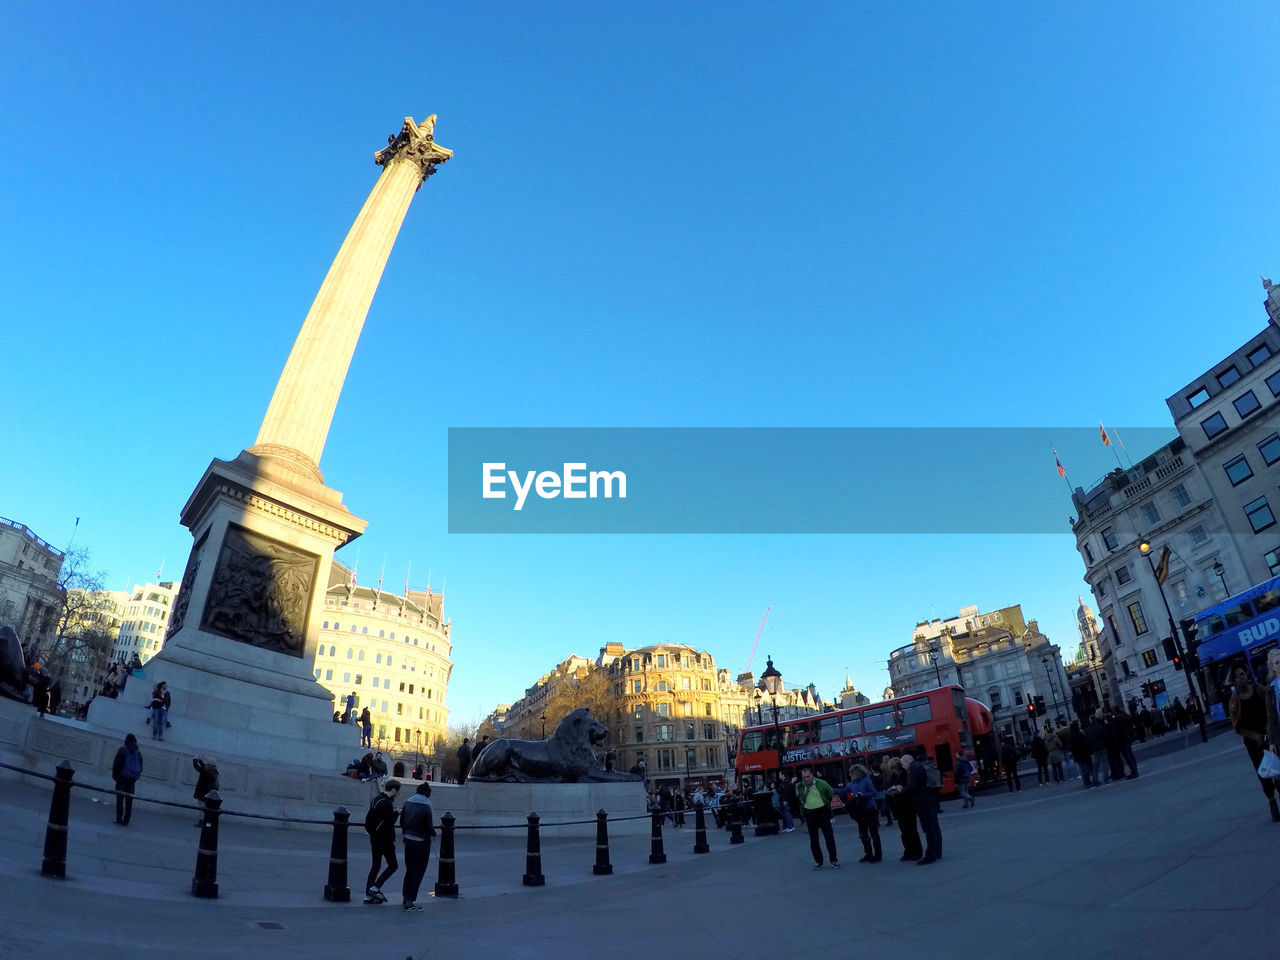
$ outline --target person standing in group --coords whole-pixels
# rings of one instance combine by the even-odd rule
[[[218,790],[219,784],[219,774],[217,764],[213,758],[203,757],[194,757],[192,763],[198,775],[193,794],[194,799],[203,807],[205,799],[209,793]],[[203,814],[195,825],[203,826]]]
[[[882,847],[879,832],[879,805],[884,799],[884,794],[877,789],[866,767],[856,763],[851,769],[847,793],[849,808],[857,826],[864,853],[859,863],[879,863],[882,858]]]
[[[1134,724],[1130,716],[1120,711],[1114,717],[1112,723],[1112,731],[1121,760],[1121,773],[1126,766],[1129,772],[1125,779],[1134,779],[1138,777],[1138,771],[1136,759],[1132,747],[1135,736]]]
[[[1092,757],[1088,740],[1080,726],[1079,721],[1073,720],[1070,725],[1069,742],[1071,754],[1081,773],[1085,790],[1095,785],[1092,772]]]
[[[458,780],[459,785],[465,785],[467,776],[471,765],[472,757],[472,753],[469,738],[465,737],[464,738],[456,753],[459,771]]]
[[[381,887],[398,868],[395,839],[396,815],[394,801],[398,795],[400,787],[399,781],[391,778],[373,799],[366,815],[365,828],[370,838],[371,854],[371,867],[367,878],[365,904],[381,904],[387,902],[387,898],[382,892]],[[384,860],[386,864],[380,875],[379,870]]]
[[[832,868],[840,868],[831,818],[831,799],[834,791],[825,780],[815,777],[811,768],[805,768],[802,772],[802,779],[797,791],[810,838],[811,851],[815,862],[815,869],[821,869],[824,865],[822,851],[819,844],[819,832],[821,831]]]
[[[1263,757],[1264,745],[1267,741],[1267,702],[1272,693],[1269,688],[1252,681],[1245,665],[1239,664],[1232,671],[1233,690],[1228,707],[1228,712],[1233,729],[1242,739],[1255,775]],[[1277,803],[1276,792],[1277,780],[1258,776],[1258,779],[1268,803],[1273,821],[1280,821],[1280,807]]]
[[[1017,767],[1019,758],[1017,749],[1012,740],[1006,738],[1001,749],[1000,758],[1009,792],[1020,792],[1021,788],[1020,778],[1018,774]]]
[[[1267,658],[1268,672],[1268,685],[1269,695],[1267,699],[1267,735],[1271,750],[1275,753],[1280,754],[1280,646],[1270,651]]]
[[[171,707],[171,696],[167,688],[167,682],[161,681],[154,686],[150,702],[150,723],[152,730],[152,739],[163,740],[166,727],[168,714]]]
[[[604,756],[604,766],[605,772],[613,772],[616,762],[617,756],[617,752],[615,747],[611,745],[606,750]]]
[[[372,746],[372,719],[369,707],[366,705],[362,710],[359,717],[361,728],[361,747],[368,748]]]
[[[975,801],[970,792],[969,786],[970,780],[974,772],[973,766],[962,749],[958,751],[953,775],[955,784],[962,801],[962,809],[975,806]]]
[[[472,752],[472,767],[478,761],[481,755],[490,743],[490,739],[488,735],[484,735],[480,739],[478,743],[474,745]]]
[[[131,818],[135,786],[143,771],[143,761],[136,736],[130,732],[125,738],[123,746],[118,749],[113,762],[112,775],[117,793],[115,823],[127,827]]]
[[[1048,749],[1048,755],[1047,759],[1051,770],[1052,782],[1056,784],[1062,783],[1064,779],[1063,767],[1064,757],[1064,748],[1058,733],[1051,730],[1046,730],[1046,738]]]
[[[771,790],[771,802],[781,821],[781,833],[787,833],[794,832],[794,822],[792,813],[783,788],[779,781],[775,781]]]
[[[1108,760],[1108,746],[1109,736],[1108,731],[1098,714],[1094,714],[1085,730],[1085,735],[1088,745],[1092,761],[1092,776],[1094,786],[1101,786],[1103,782],[1110,782],[1110,768]]]
[[[882,758],[880,763],[871,767],[870,774],[878,792],[884,795],[889,784],[889,778],[885,768],[889,758]],[[892,804],[887,801],[881,804],[885,818],[885,826],[892,826],[894,822],[892,808]]]
[[[887,758],[881,763],[886,779],[885,791],[887,802],[892,808],[898,823],[903,850],[901,861],[910,861],[919,860],[924,854],[917,826],[917,819],[911,798],[905,791],[907,776],[903,761],[897,758]]]
[[[1059,723],[1056,737],[1063,754],[1064,774],[1064,780],[1074,780],[1079,776],[1078,767],[1072,752],[1071,729],[1066,723]]]
[[[1038,786],[1045,786],[1049,781],[1049,749],[1044,737],[1036,730],[1031,743],[1031,755],[1036,766]]]
[[[432,806],[430,802],[431,788],[429,783],[423,782],[417,786],[416,791],[404,804],[400,814],[406,870],[402,888],[402,906],[405,911],[420,912],[423,908],[416,903],[422,879],[425,874],[430,857],[432,838],[436,835]]]
[[[939,823],[941,776],[930,757],[919,761],[910,754],[905,754],[901,760],[908,776],[904,791],[909,797],[925,838],[924,856],[917,861],[917,865],[929,865],[942,858],[942,837]]]

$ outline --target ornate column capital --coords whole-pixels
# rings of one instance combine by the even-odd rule
[[[436,166],[452,158],[453,152],[434,143],[434,127],[438,116],[433,114],[428,117],[419,125],[410,117],[406,117],[399,133],[388,137],[388,146],[375,154],[375,162],[383,167],[399,160],[415,163],[419,169],[421,177],[419,185],[435,172]]]

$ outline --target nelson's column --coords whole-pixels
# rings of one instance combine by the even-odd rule
[[[367,312],[410,202],[423,183],[453,152],[434,143],[435,114],[418,125],[410,117],[374,159],[383,169],[338,252],[307,315],[278,382],[254,445],[231,461],[213,460],[182,510],[181,521],[195,537],[162,651],[146,665],[146,677],[132,680],[119,700],[96,699],[91,707],[90,722],[116,730],[135,730],[154,682],[166,680],[173,697],[172,725],[165,740],[228,757],[341,770],[357,746],[355,728],[331,723],[331,694],[313,680],[312,667],[333,551],[361,534],[366,524],[343,507],[341,494],[325,486],[319,463],[338,398]]]

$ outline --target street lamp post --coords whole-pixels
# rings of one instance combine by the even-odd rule
[[[938,687],[942,687],[940,676],[940,670],[938,666],[938,649],[931,647],[929,650],[929,657],[935,670],[936,682]]]
[[[1208,741],[1205,717],[1208,702],[1203,690],[1203,680],[1197,676],[1202,687],[1198,697],[1192,667],[1188,661],[1164,591],[1161,579],[1157,574],[1155,565],[1150,555],[1152,545],[1147,541],[1142,541],[1139,545],[1140,552],[1146,557],[1152,576],[1156,583],[1167,615],[1169,627],[1175,650],[1186,675],[1189,697],[1193,700],[1199,700],[1199,725],[1203,743]]]
[[[1053,681],[1049,665],[1050,661],[1047,656],[1040,659],[1044,668],[1051,692],[1052,703],[1055,715],[1055,722],[1058,716],[1056,712],[1057,700],[1056,688]]]
[[[758,722],[762,727],[763,723],[762,701],[763,697],[761,689],[757,687],[754,693],[754,699],[758,714]]]
[[[1224,592],[1224,596],[1230,596],[1224,577],[1225,569],[1221,561],[1215,561],[1212,570],[1219,579]]]
[[[547,718],[545,710],[540,717],[541,723],[541,739],[546,740],[546,733],[545,731]]]
[[[783,768],[783,748],[777,709],[777,696],[782,688],[782,674],[774,667],[771,656],[768,656],[766,670],[762,673],[760,682],[766,692],[770,695],[772,703],[773,721],[775,733],[775,744],[778,755],[778,777],[780,781]]]

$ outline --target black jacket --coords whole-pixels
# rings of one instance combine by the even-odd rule
[[[124,766],[125,760],[128,754],[128,747],[122,745],[118,750],[113,762],[112,773],[113,780],[119,782],[124,782],[130,779],[124,776]],[[139,765],[141,768],[142,762],[140,751],[134,750],[138,753]]]
[[[193,758],[193,765],[199,776],[192,796],[198,800],[203,800],[210,792],[218,789],[218,771],[216,765],[209,765],[199,758]]]
[[[394,840],[395,835],[396,815],[393,802],[385,793],[379,792],[371,802],[366,818],[366,830],[373,838]]]

